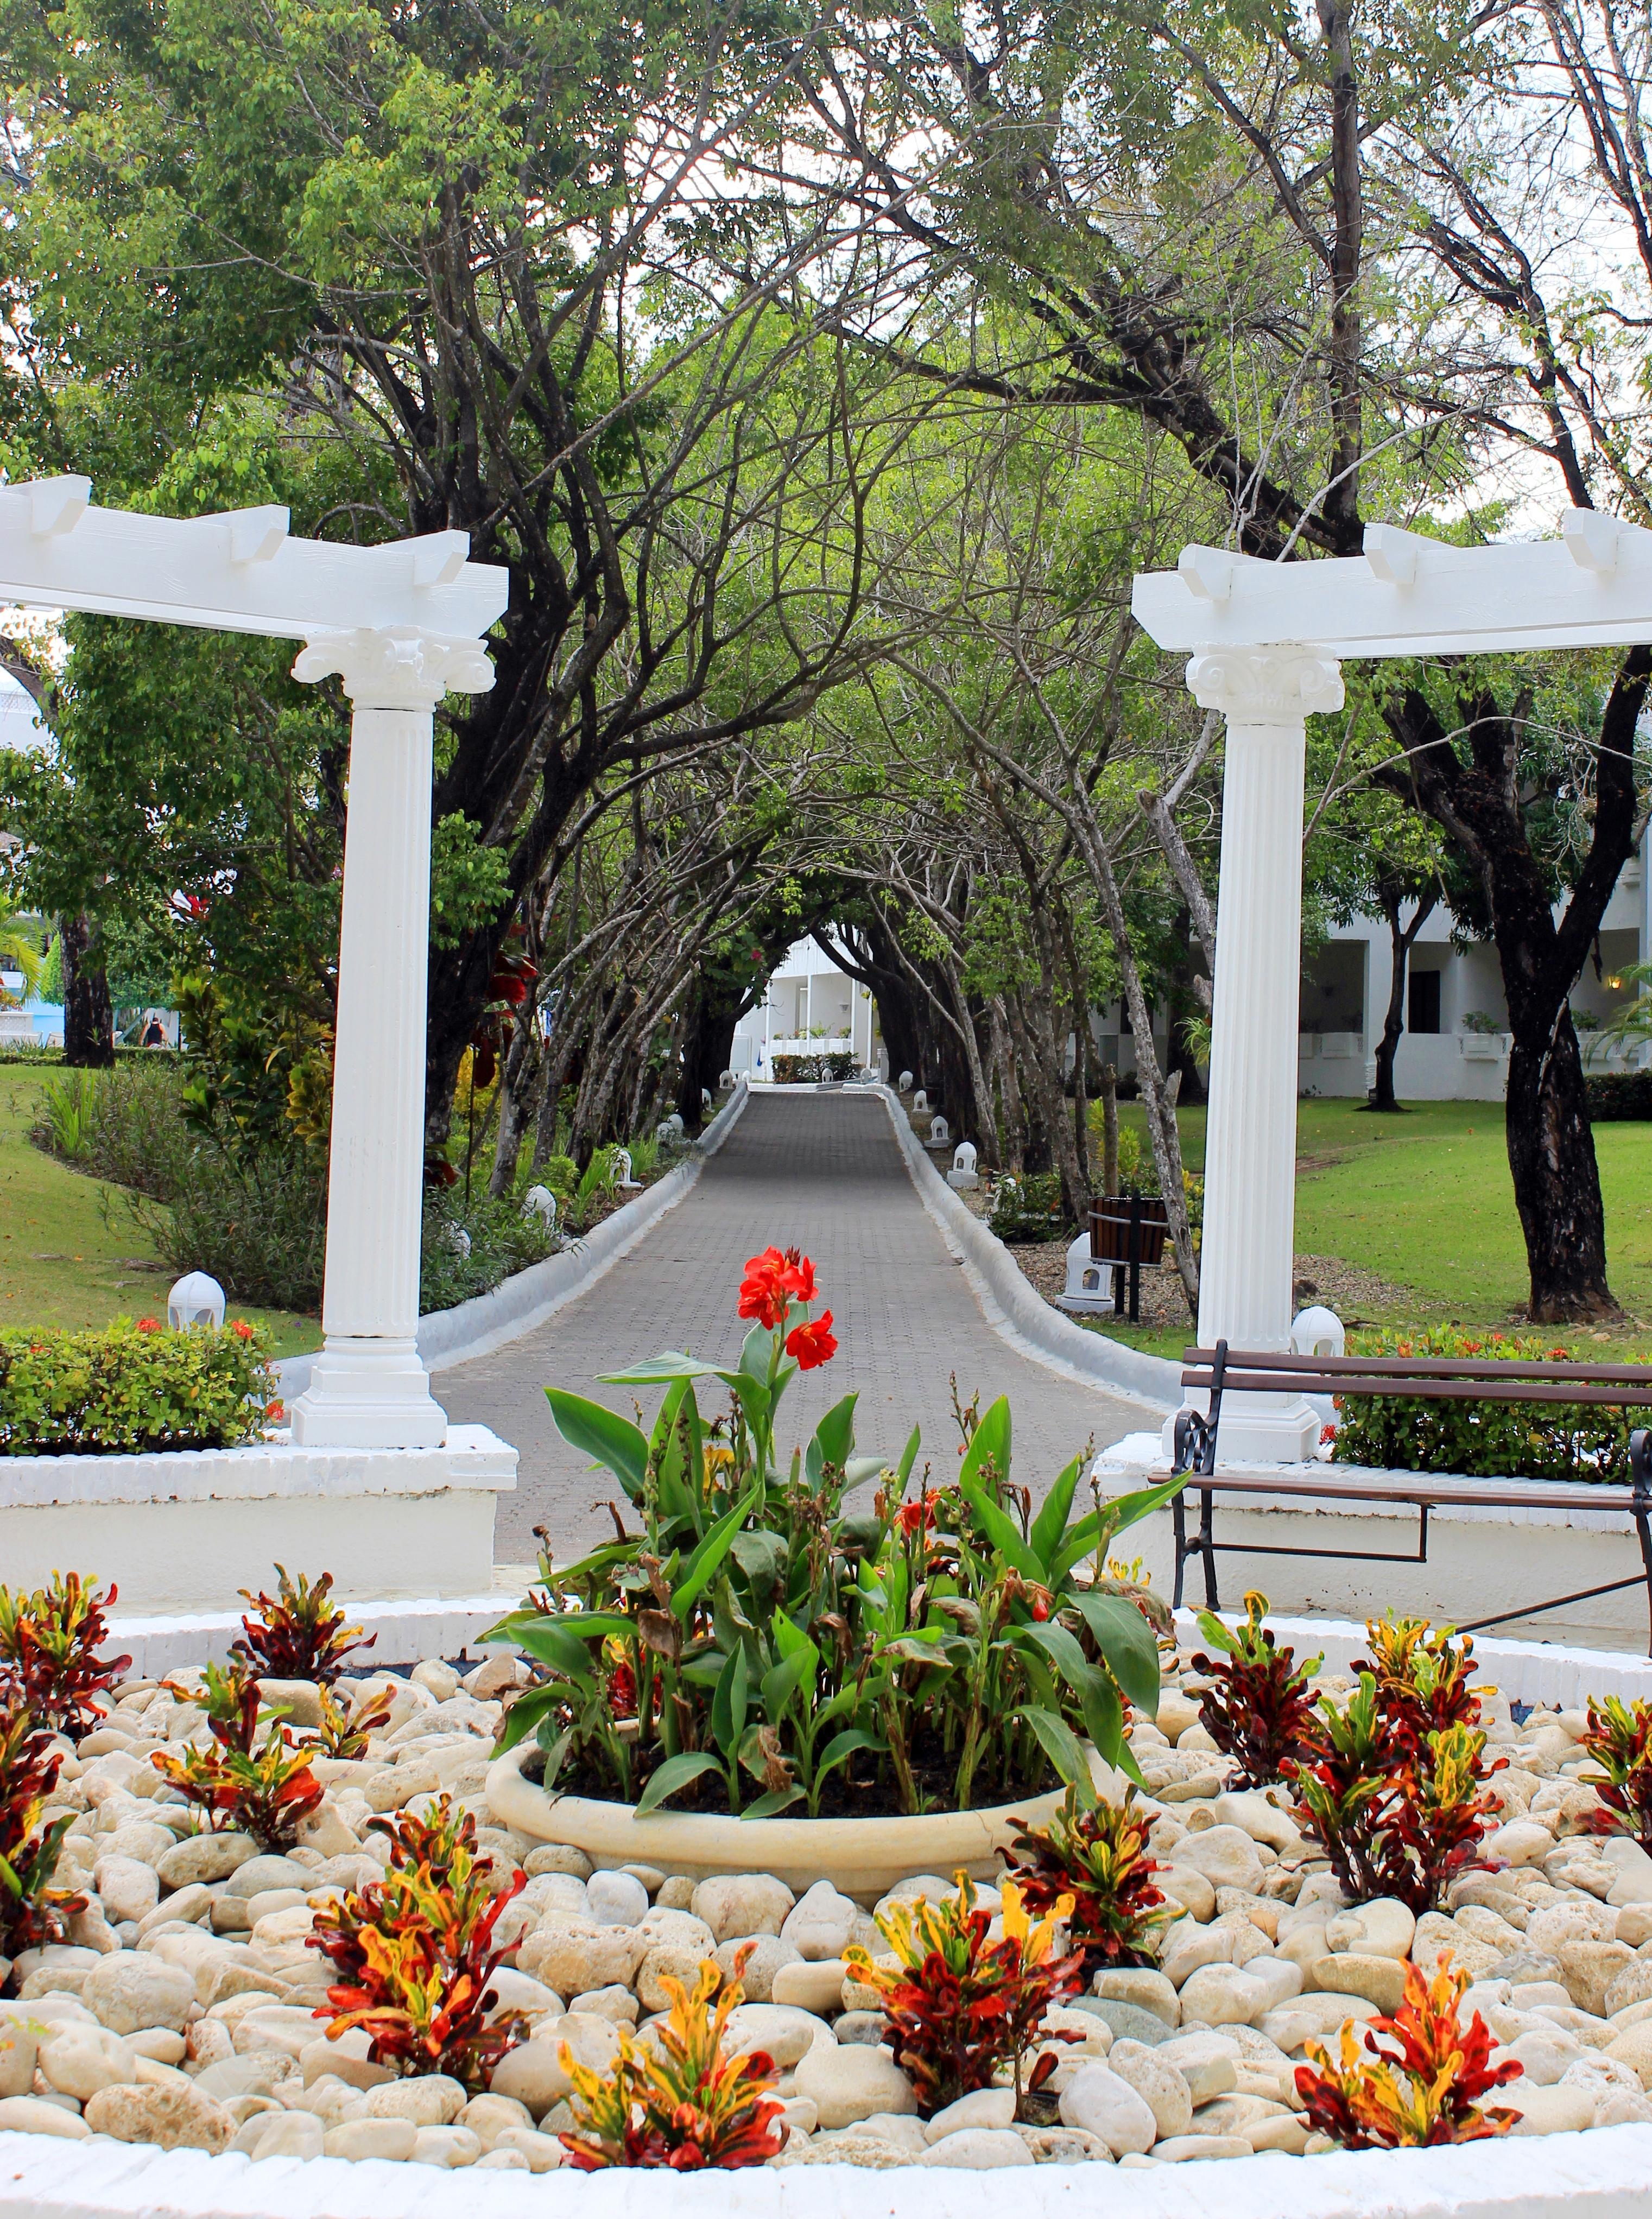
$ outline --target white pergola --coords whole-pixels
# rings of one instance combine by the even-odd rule
[[[338,674],[353,706],[343,887],[322,1350],[291,1419],[295,1443],[357,1448],[430,1448],[443,1443],[447,1426],[418,1353],[433,707],[447,692],[487,692],[494,674],[481,640],[508,604],[508,571],[468,562],[469,535],[450,531],[370,549],[290,538],[289,511],[275,506],[182,520],[92,507],[87,478],[68,476],[0,488],[0,600],[303,641],[293,675],[310,683]]]
[[[1342,706],[1342,660],[1633,644],[1652,641],[1652,532],[1594,512],[1568,510],[1556,541],[1459,549],[1382,524],[1366,527],[1362,556],[1280,564],[1196,545],[1183,550],[1177,570],[1136,576],[1133,613],[1158,646],[1190,654],[1186,681],[1199,705],[1224,714],[1227,733],[1198,1338],[1267,1351],[1288,1347],[1291,1315],[1306,716]],[[1320,1420],[1301,1397],[1225,1395],[1221,1445],[1227,1458],[1291,1462],[1313,1452]]]

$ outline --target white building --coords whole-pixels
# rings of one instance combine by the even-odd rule
[[[1438,908],[1426,920],[1408,953],[1404,1030],[1395,1056],[1394,1089],[1400,1100],[1501,1100],[1506,1093],[1509,1042],[1506,1008],[1496,949],[1488,943],[1454,948],[1450,912]],[[1375,1083],[1376,1052],[1382,1037],[1390,991],[1391,945],[1388,923],[1377,917],[1340,926],[1303,965],[1299,1039],[1299,1094],[1363,1097]],[[1625,867],[1608,904],[1598,940],[1599,974],[1592,956],[1570,996],[1587,1068],[1602,1072],[1625,1068],[1624,1054],[1593,1041],[1593,1026],[1636,996],[1626,971],[1652,953],[1652,876],[1644,845]],[[1645,1061],[1645,1051],[1636,1051],[1626,1061]]]
[[[882,1044],[875,1004],[868,989],[848,978],[823,948],[811,936],[795,942],[770,979],[763,1002],[737,1022],[730,1065],[735,1074],[759,1081],[772,1081],[776,1057],[848,1054],[857,1067],[880,1067]]]

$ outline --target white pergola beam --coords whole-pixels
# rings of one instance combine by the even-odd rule
[[[1382,525],[1367,526],[1363,556],[1288,563],[1263,563],[1203,546],[1183,549],[1177,570],[1139,575],[1131,601],[1136,619],[1160,647],[1179,651],[1307,643],[1338,659],[1628,645],[1652,641],[1652,532],[1593,512],[1573,510],[1562,519],[1562,538],[1550,541],[1463,549]]]
[[[89,480],[67,476],[0,488],[0,600],[33,607],[69,609],[257,635],[301,639],[327,634],[413,627],[430,637],[463,639],[483,636],[508,605],[508,571],[467,561],[469,535],[454,531],[367,548],[289,538],[286,509],[271,507],[185,520],[90,507]]]

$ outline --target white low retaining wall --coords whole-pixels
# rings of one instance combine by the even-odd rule
[[[537,1328],[568,1302],[576,1297],[636,1245],[661,1216],[684,1198],[699,1177],[704,1161],[721,1147],[745,1107],[750,1090],[742,1078],[728,1101],[678,1164],[651,1187],[604,1220],[588,1236],[511,1277],[488,1293],[419,1320],[418,1352],[432,1375],[487,1354]],[[274,1366],[289,1402],[306,1389],[314,1357],[307,1353],[283,1359]]]
[[[0,1459],[0,1573],[9,1585],[40,1587],[54,1569],[73,1568],[118,1585],[123,1606],[152,1613],[218,1612],[239,1588],[265,1583],[276,1560],[331,1569],[340,1594],[427,1598],[473,1595],[492,1584],[496,1496],[516,1487],[518,1451],[482,1426],[454,1426],[442,1448],[382,1451],[294,1445],[284,1437],[237,1449],[128,1456],[22,1457]]]
[[[452,1596],[345,1598],[349,1619],[376,1642],[365,1664],[408,1667],[425,1657],[482,1659],[497,1652],[479,1647],[480,1637],[509,1610],[517,1607],[537,1574],[529,1567],[495,1567],[494,1585],[469,1594]],[[225,1663],[242,1631],[241,1608],[129,1616],[118,1607],[109,1621],[108,1650],[131,1655],[133,1676],[157,1680],[205,1662]],[[258,1583],[268,1585],[267,1571]]]
[[[1513,1703],[1582,1709],[1590,1698],[1616,1694],[1626,1700],[1652,1697],[1652,1657],[1584,1647],[1517,1640],[1489,1633],[1474,1636],[1475,1656],[1481,1669],[1476,1685],[1496,1688]],[[1369,1657],[1369,1645],[1366,1625],[1346,1620],[1286,1615],[1270,1609],[1266,1622],[1280,1644],[1289,1644],[1301,1658],[1321,1653],[1327,1669],[1345,1670],[1354,1660]],[[1184,1646],[1204,1647],[1195,1607],[1176,1612],[1177,1632]],[[1218,1614],[1231,1624],[1243,1613],[1226,1607]]]
[[[1362,1619],[1389,1610],[1463,1625],[1511,1609],[1633,1577],[1636,1585],[1560,1611],[1519,1617],[1498,1631],[1534,1639],[1646,1652],[1650,1645],[1648,1601],[1635,1530],[1624,1514],[1599,1509],[1597,1490],[1579,1482],[1565,1488],[1566,1507],[1537,1511],[1465,1505],[1430,1510],[1426,1564],[1296,1557],[1270,1552],[1289,1548],[1370,1550],[1397,1557],[1416,1555],[1419,1514],[1405,1505],[1350,1501],[1307,1505],[1289,1496],[1216,1496],[1214,1525],[1216,1538],[1264,1551],[1257,1555],[1217,1553],[1217,1576],[1223,1605],[1236,1607],[1246,1589],[1259,1589],[1283,1613]],[[1105,1495],[1118,1496],[1169,1474],[1156,1435],[1140,1433],[1104,1450],[1093,1469]],[[1173,1593],[1174,1556],[1171,1512],[1167,1508],[1120,1538],[1123,1554],[1141,1557],[1160,1593]],[[1335,1473],[1373,1487],[1443,1475],[1398,1474],[1348,1465],[1268,1465],[1223,1460],[1222,1470],[1240,1476]],[[1196,1604],[1205,1596],[1203,1562],[1190,1558],[1185,1575],[1185,1596]],[[1187,1489],[1189,1531],[1198,1523],[1196,1486]],[[1466,1476],[1455,1482],[1494,1490],[1507,1482]]]
[[[960,1257],[967,1279],[991,1324],[1019,1351],[1083,1383],[1126,1396],[1151,1410],[1167,1414],[1182,1407],[1180,1366],[1088,1330],[1056,1311],[1031,1287],[1007,1249],[947,1184],[913,1133],[899,1097],[885,1085],[876,1090],[882,1096],[917,1193],[952,1253]]]
[[[1621,2126],[1587,2132],[1404,2153],[1339,2153],[1304,2160],[1279,2155],[1140,2170],[1050,2166],[1017,2169],[1012,2189],[995,2173],[912,2168],[873,2172],[848,2166],[686,2174],[661,2170],[470,2176],[413,2164],[247,2158],[0,2133],[0,2213],[7,2219],[469,2219],[480,2206],[493,2219],[1002,2219],[1005,2194],[1028,2219],[1643,2219],[1652,2186],[1652,2127]]]

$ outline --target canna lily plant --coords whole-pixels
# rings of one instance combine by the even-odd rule
[[[568,1568],[543,1565],[543,1586],[485,1638],[519,1644],[540,1670],[506,1713],[500,1747],[536,1739],[547,1786],[618,1799],[646,1813],[674,1797],[750,1817],[974,1806],[1070,1781],[1084,1808],[1095,1802],[1086,1740],[1109,1762],[1134,1770],[1125,1734],[1126,1702],[1152,1714],[1159,1695],[1154,1627],[1107,1570],[1107,1551],[1117,1532],[1169,1500],[1179,1480],[1071,1518],[1083,1458],[1067,1465],[1037,1511],[1010,1482],[1011,1414],[1002,1398],[969,1426],[955,1480],[907,1500],[921,1444],[915,1430],[897,1461],[856,1453],[854,1394],[838,1400],[789,1458],[778,1450],[778,1413],[791,1380],[833,1359],[837,1346],[809,1258],[773,1246],[748,1261],[738,1306],[749,1327],[737,1364],[719,1366],[674,1351],[606,1379],[662,1396],[647,1431],[589,1399],[547,1389],[557,1428],[619,1482],[616,1537]],[[709,1384],[727,1390],[727,1408],[708,1418],[700,1400]],[[875,1479],[873,1507],[850,1509],[849,1491]]]

